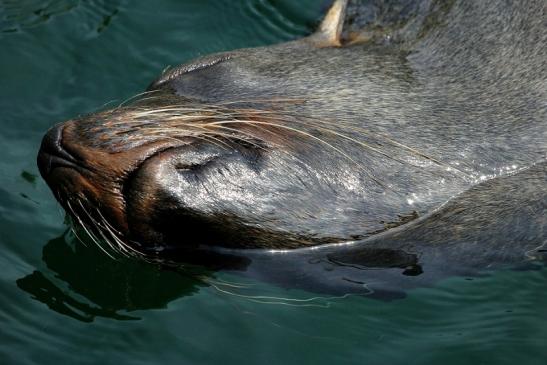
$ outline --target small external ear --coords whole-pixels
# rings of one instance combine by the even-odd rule
[[[343,28],[347,4],[349,0],[335,0],[333,4],[330,8],[318,29],[315,33],[308,38],[314,45],[320,48],[327,47],[339,47],[342,45],[341,40],[341,36]]]

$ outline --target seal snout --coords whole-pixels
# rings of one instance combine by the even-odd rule
[[[65,125],[64,123],[60,123],[49,129],[43,139],[38,156],[38,165],[41,175],[47,180],[55,169],[59,167],[78,169],[77,159],[62,146],[62,136]]]
[[[130,144],[118,144],[118,129],[114,127],[100,129],[95,114],[85,118],[63,122],[52,127],[44,136],[37,159],[38,166],[41,174],[59,202],[74,219],[93,231],[99,229],[101,224],[126,236],[129,229],[126,218],[126,200],[123,188],[130,176],[148,159],[166,150],[180,146],[183,142],[173,139],[147,139],[137,141],[126,135],[124,140]],[[102,123],[107,126],[111,120],[107,120]]]

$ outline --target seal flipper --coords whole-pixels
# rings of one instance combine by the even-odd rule
[[[338,47],[342,45],[341,38],[348,0],[335,0],[335,1],[328,11],[316,32],[308,38],[316,46],[320,48],[325,47]]]
[[[517,267],[547,261],[547,188],[545,184],[547,177],[547,162],[541,162],[515,173],[491,179],[477,185],[449,201],[439,209],[428,215],[363,242],[365,248],[388,248],[415,254],[430,267],[436,265],[444,272],[461,269],[475,271],[488,270],[498,267]]]
[[[380,43],[394,43],[401,44],[413,42],[423,37],[431,30],[444,24],[455,0],[442,1],[420,0],[335,0],[323,20],[317,31],[307,39],[319,48],[328,47],[337,47],[367,42]]]

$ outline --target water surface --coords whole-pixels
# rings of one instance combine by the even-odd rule
[[[141,91],[165,68],[211,52],[276,43],[306,35],[315,27],[324,2],[320,0],[211,0],[140,0],[0,0],[0,268],[0,364],[48,364],[52,363],[105,364],[255,364],[274,363],[359,364],[547,364],[547,270],[505,271],[480,278],[455,278],[440,282],[436,287],[411,290],[404,299],[381,301],[364,297],[314,298],[315,294],[283,289],[219,273],[205,278],[132,260],[113,261],[93,247],[85,247],[68,231],[62,211],[38,174],[35,158],[42,135],[54,123],[121,101]]]

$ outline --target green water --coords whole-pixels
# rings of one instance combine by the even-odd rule
[[[251,282],[240,283],[237,278],[219,272],[206,280],[136,261],[113,261],[93,247],[85,247],[67,231],[63,213],[38,175],[35,158],[42,135],[54,123],[124,99],[143,90],[167,65],[174,65],[210,52],[275,43],[304,35],[314,28],[323,4],[322,0],[184,0],[48,0],[0,0],[0,364],[292,364],[547,364],[547,270],[499,272],[495,275],[471,280],[456,278],[444,281],[433,288],[412,290],[406,298],[387,302],[360,297],[310,299],[314,295]],[[256,298],[266,296],[289,299]]]

